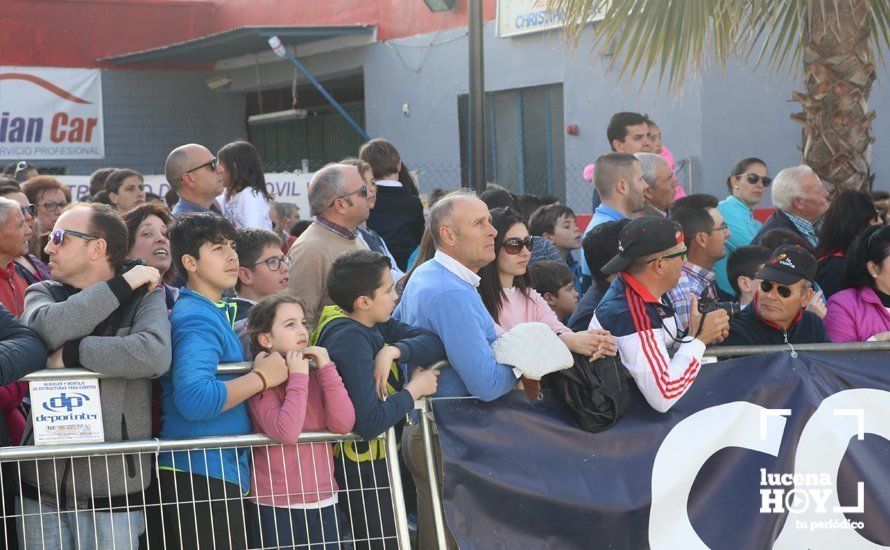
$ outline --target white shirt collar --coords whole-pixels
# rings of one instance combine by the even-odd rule
[[[398,181],[394,180],[378,180],[375,182],[378,187],[402,187],[402,183]]]
[[[479,286],[481,279],[478,275],[452,257],[437,249],[433,259],[439,263],[446,269],[462,280],[466,282],[475,288]]]

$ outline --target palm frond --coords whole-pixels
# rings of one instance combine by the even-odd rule
[[[609,51],[621,77],[638,74],[643,82],[657,73],[659,85],[666,83],[669,90],[679,92],[688,76],[700,73],[703,66],[711,61],[724,67],[730,56],[735,54],[754,59],[774,71],[791,68],[797,70],[801,65],[803,50],[801,38],[808,29],[810,10],[823,10],[827,18],[838,11],[843,3],[846,7],[863,2],[875,56],[882,60],[890,40],[890,0],[548,0],[548,8],[563,11],[567,20],[566,35],[576,44],[592,13],[605,12],[605,18],[596,24],[595,46],[601,54]]]

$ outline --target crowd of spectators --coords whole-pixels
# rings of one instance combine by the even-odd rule
[[[147,194],[139,171],[110,167],[92,173],[89,198],[74,203],[66,185],[22,162],[0,186],[0,401],[3,444],[28,445],[35,443],[22,377],[41,368],[81,367],[101,374],[100,391],[105,441],[176,439],[263,433],[282,444],[254,451],[229,447],[215,452],[163,451],[156,456],[124,454],[122,461],[78,457],[59,471],[48,461],[24,462],[4,491],[24,519],[12,527],[21,542],[59,538],[59,545],[136,547],[148,524],[163,522],[165,542],[174,547],[247,547],[257,536],[273,546],[334,543],[348,534],[386,548],[395,531],[389,494],[367,493],[384,474],[385,446],[374,439],[394,425],[401,431],[401,457],[417,487],[418,538],[421,549],[435,545],[427,481],[430,476],[418,424],[404,421],[419,397],[474,397],[488,402],[533,382],[495,352],[498,339],[531,323],[542,323],[563,348],[588,359],[617,358],[651,407],[665,413],[694,386],[707,346],[890,341],[890,232],[875,199],[864,191],[843,191],[830,199],[827,187],[808,166],[788,166],[771,179],[765,161],[746,156],[728,171],[726,197],[682,193],[658,126],[642,114],[617,113],[606,130],[611,149],[585,170],[599,201],[583,232],[576,212],[553,197],[520,196],[494,185],[479,196],[464,189],[429,197],[426,209],[396,148],[384,139],[369,140],[356,155],[315,171],[307,190],[311,220],[300,220],[299,208],[275,201],[267,189],[262,160],[252,144],[237,140],[214,153],[200,144],[185,144],[171,151],[164,165],[172,207]],[[294,452],[300,433],[313,430],[359,434],[364,440]],[[155,492],[164,520],[124,505],[150,499]],[[219,363],[253,361],[247,375],[217,373]],[[776,209],[763,224],[754,215],[768,191]],[[88,515],[74,513],[86,499],[105,507]],[[446,358],[447,367],[433,372],[421,367]],[[365,488],[340,497],[343,486]]]

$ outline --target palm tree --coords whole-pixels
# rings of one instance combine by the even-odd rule
[[[876,74],[875,57],[882,60],[890,35],[890,0],[549,0],[549,8],[565,12],[567,34],[576,41],[592,14],[604,14],[603,20],[597,24],[596,47],[600,52],[609,51],[620,75],[641,74],[643,82],[657,71],[659,84],[674,92],[680,91],[688,75],[697,73],[711,60],[724,67],[730,55],[738,54],[765,64],[772,70],[793,68],[798,76],[802,75],[805,91],[793,91],[792,98],[802,105],[802,112],[792,115],[792,119],[802,124],[802,159],[837,191],[843,189],[870,189],[874,178],[869,168],[873,139],[870,125],[876,114],[868,109],[868,100]]]

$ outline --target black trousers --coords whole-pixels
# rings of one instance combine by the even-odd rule
[[[252,526],[248,524],[244,508],[244,502],[239,485],[201,475],[162,469],[157,473],[160,486],[166,548],[183,548],[189,550],[211,548],[246,549]]]

